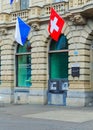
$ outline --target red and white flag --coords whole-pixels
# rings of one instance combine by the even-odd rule
[[[51,8],[50,21],[48,26],[48,30],[50,35],[52,38],[53,39],[56,41],[58,41],[58,39],[60,35],[65,22],[57,13],[53,8]]]

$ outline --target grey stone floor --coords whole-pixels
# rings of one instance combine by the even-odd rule
[[[0,109],[0,130],[84,130],[93,130],[93,107],[68,107],[49,105],[13,105],[5,104],[2,106],[1,104]]]

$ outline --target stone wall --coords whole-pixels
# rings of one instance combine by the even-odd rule
[[[25,91],[21,92],[17,92],[18,91],[19,91],[16,87],[16,70],[15,53],[17,44],[16,46],[14,43],[15,23],[14,19],[11,20],[10,14],[6,14],[11,12],[16,10],[16,11],[20,9],[19,5],[21,4],[19,3],[15,3],[11,6],[9,5],[9,1],[7,2],[4,0],[2,4],[1,9],[0,11],[4,12],[8,12],[0,14],[0,39],[1,61],[1,75],[0,94],[6,102],[10,102],[14,101],[16,103],[35,103],[46,104],[48,101],[47,97],[48,87],[49,71],[48,64],[48,51],[51,38],[50,37],[47,31],[48,22],[49,18],[48,19],[50,8],[46,6],[46,9],[48,9],[48,13],[44,16],[46,14],[41,13],[42,8],[37,7],[37,5],[43,6],[45,4],[49,4],[50,0],[45,1],[41,0],[36,0],[30,1],[29,6],[31,7],[33,4],[32,12],[25,12],[27,13],[25,18],[27,23],[34,25],[38,25],[37,29],[34,28],[32,29],[28,39],[30,40],[32,49],[31,55],[32,75],[32,87],[29,89],[25,90],[22,88]],[[69,88],[67,92],[67,102],[66,104],[71,106],[75,105],[80,106],[88,105],[87,104],[92,101],[93,97],[93,48],[92,44],[93,40],[93,21],[90,16],[86,21],[81,14],[76,15],[70,14],[67,11],[69,10],[64,10],[65,14],[64,11],[62,16],[63,16],[65,20],[65,25],[62,33],[66,36],[68,41],[69,57],[68,69],[69,77],[68,75],[69,84]],[[76,64],[78,64],[80,68],[80,76],[78,77],[73,77],[71,71],[72,66]],[[76,0],[73,4],[78,4]],[[34,17],[29,17],[32,13]],[[76,56],[75,51],[79,52]],[[60,6],[56,5],[55,7],[60,7],[61,5],[60,3]],[[14,93],[15,87],[17,91]],[[33,13],[34,10],[37,11]],[[33,7],[36,6],[35,8]],[[19,13],[20,15],[20,10]],[[17,12],[16,15],[17,17]],[[16,21],[16,16],[15,19]]]
[[[66,29],[64,31],[65,34],[67,35],[69,47],[69,66],[68,64],[69,70],[69,88],[67,102],[68,105],[73,104],[73,105],[78,106],[82,104],[83,106],[88,104],[88,103],[92,101],[93,98],[92,94],[93,88],[93,84],[92,77],[93,69],[92,65],[93,61],[92,56],[93,58],[93,51],[91,47],[93,38],[93,21],[90,19],[89,18],[86,25],[73,25],[73,22],[69,22],[68,20],[68,25]],[[71,68],[74,64],[78,64],[80,67],[80,76],[78,77],[72,77],[71,72]],[[75,55],[74,52],[76,50],[78,51],[78,55]]]

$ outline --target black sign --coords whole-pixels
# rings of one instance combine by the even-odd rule
[[[72,73],[72,76],[75,77],[79,77],[80,75],[80,67],[72,67],[72,71],[71,69]]]

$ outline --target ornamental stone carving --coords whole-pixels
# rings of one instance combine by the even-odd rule
[[[34,30],[36,31],[40,30],[40,26],[38,22],[33,22],[35,23],[31,23],[33,24],[31,25]]]
[[[0,36],[3,35],[7,35],[7,29],[6,28],[2,28],[1,30],[0,28]]]
[[[86,18],[80,14],[72,14],[74,15],[70,15],[70,17],[69,17],[71,21],[75,24],[79,25],[83,25],[86,24]]]

